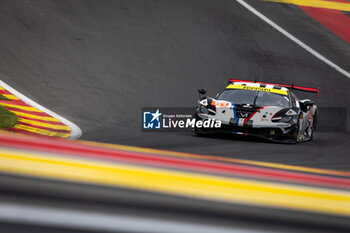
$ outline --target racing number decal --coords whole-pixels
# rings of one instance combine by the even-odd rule
[[[226,102],[218,102],[214,100],[213,99],[211,104],[218,107],[229,107],[230,105],[230,103]]]

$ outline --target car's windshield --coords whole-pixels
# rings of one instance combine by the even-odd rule
[[[222,92],[217,98],[219,100],[224,100],[232,102],[235,104],[248,104],[258,106],[270,106],[289,107],[290,105],[289,99],[288,96],[268,92],[252,90],[232,89],[227,89]]]

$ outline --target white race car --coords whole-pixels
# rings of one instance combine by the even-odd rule
[[[318,115],[317,106],[309,99],[299,100],[291,90],[298,90],[320,94],[318,89],[291,85],[278,84],[232,79],[230,79],[227,87],[214,98],[203,96],[207,92],[203,89],[199,89],[200,96],[196,110],[195,118],[202,121],[211,120],[221,121],[221,127],[217,129],[209,128],[211,129],[195,128],[194,132],[199,135],[221,132],[233,134],[252,135],[275,141],[293,143],[311,140],[316,129]]]

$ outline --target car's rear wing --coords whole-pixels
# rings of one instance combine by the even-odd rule
[[[302,91],[316,93],[317,97],[319,96],[319,90],[318,88],[314,88],[298,86],[293,85],[281,84],[272,83],[256,81],[244,80],[234,79],[230,78],[228,82],[230,83],[237,82],[242,82],[255,83],[266,84],[279,86],[284,87],[291,89]]]

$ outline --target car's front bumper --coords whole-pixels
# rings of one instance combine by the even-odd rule
[[[288,128],[268,127],[263,127],[259,128],[253,127],[245,127],[233,125],[230,125],[222,124],[220,128],[200,129],[195,129],[195,132],[203,134],[224,133],[228,134],[247,135],[258,137],[274,141],[285,142],[295,142],[295,136],[297,129],[296,125],[292,125]]]

